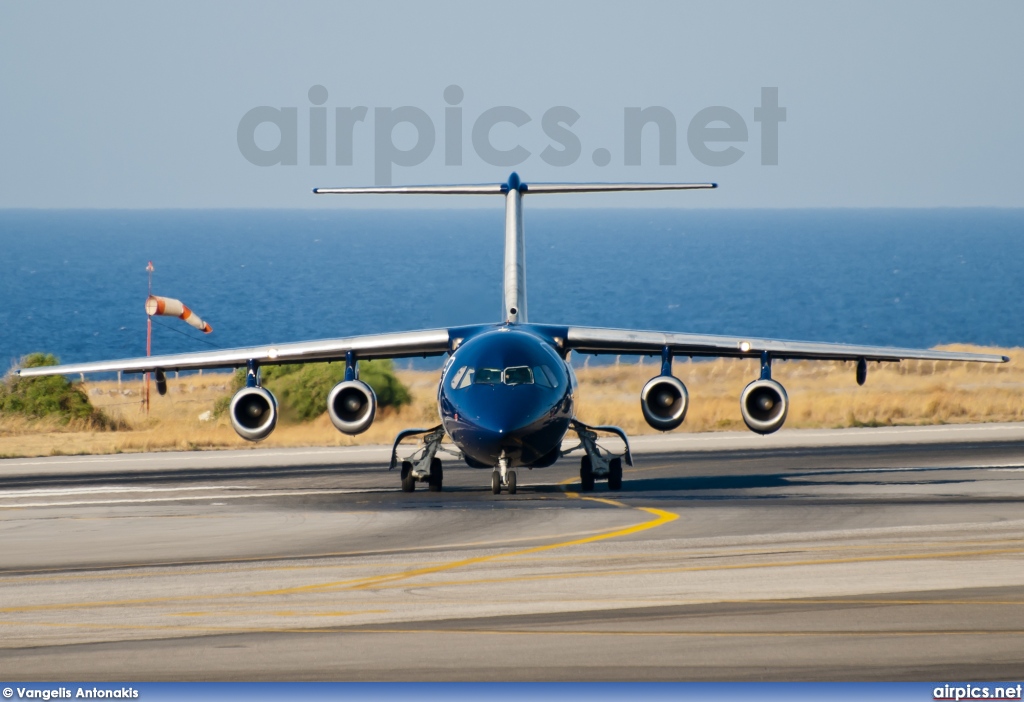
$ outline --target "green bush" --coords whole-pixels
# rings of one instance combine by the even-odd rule
[[[328,395],[333,387],[344,379],[346,365],[342,362],[293,365],[265,366],[261,368],[261,384],[273,393],[277,399],[283,415],[294,420],[305,421],[316,418],[326,411]],[[410,402],[411,398],[408,390],[394,374],[392,362],[388,359],[359,362],[360,379],[368,384],[377,396],[378,406],[398,408]],[[236,392],[245,385],[246,369],[238,369],[233,376],[232,390]],[[231,398],[219,400],[215,408],[215,414],[220,414],[227,410]]]
[[[0,413],[21,415],[34,418],[57,417],[63,425],[75,419],[96,427],[107,427],[109,423],[102,412],[92,406],[86,395],[79,387],[62,376],[46,376],[34,378],[24,378],[10,373],[0,387]],[[22,358],[20,367],[27,368],[58,365],[59,361],[53,354],[35,353]]]

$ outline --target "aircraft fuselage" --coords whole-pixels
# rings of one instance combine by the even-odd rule
[[[491,467],[497,465],[503,453],[509,467],[551,465],[557,458],[561,443],[574,417],[575,374],[542,328],[531,325],[503,325],[482,330],[465,339],[452,354],[444,367],[438,394],[439,411],[445,431],[473,465]]]

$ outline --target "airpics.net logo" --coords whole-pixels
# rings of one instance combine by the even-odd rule
[[[464,154],[467,130],[473,158],[495,167],[516,167],[536,157],[551,167],[569,167],[584,157],[585,147],[574,127],[583,119],[578,111],[565,105],[548,107],[539,118],[539,128],[548,143],[538,151],[530,151],[521,142],[537,138],[534,116],[520,108],[507,105],[491,107],[476,114],[466,114],[462,104],[466,92],[456,84],[443,89],[443,117],[440,131],[428,111],[412,105],[372,108],[365,106],[328,106],[329,92],[322,84],[308,88],[309,107],[305,107],[300,131],[300,107],[256,106],[244,113],[237,126],[237,146],[247,162],[260,167],[299,165],[300,137],[308,144],[308,160],[302,165],[327,166],[329,134],[334,135],[333,165],[354,166],[356,145],[372,138],[375,185],[392,185],[393,167],[412,167],[424,163],[441,144],[445,166],[463,166],[469,157]],[[643,166],[645,142],[655,140],[658,166],[676,166],[679,152],[677,142],[684,138],[689,154],[701,164],[714,167],[731,166],[745,157],[750,139],[747,117],[758,125],[761,166],[779,165],[779,125],[787,120],[787,109],[779,105],[778,87],[762,87],[759,105],[741,111],[725,106],[711,106],[697,110],[682,127],[674,112],[663,106],[625,107],[621,110],[621,150],[599,146],[586,149],[593,164],[603,168],[616,160],[624,166]],[[395,139],[415,135],[413,139]]]
[[[1021,700],[1023,684],[1010,685],[1006,684],[998,686],[983,686],[967,684],[944,684],[943,686],[935,687],[933,691],[933,700],[937,700],[956,702],[973,702],[981,700]]]

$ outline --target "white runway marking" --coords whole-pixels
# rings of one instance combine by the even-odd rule
[[[49,458],[25,460],[19,459],[6,459],[4,465],[16,466],[73,464],[78,465],[97,463],[135,462],[140,460],[161,461],[183,461],[200,462],[206,460],[215,460],[234,459],[252,461],[254,457],[293,457],[322,455],[327,456],[349,456],[353,454],[391,452],[387,447],[373,446],[362,448],[353,448],[327,449],[307,451],[277,450],[240,451],[226,452],[222,451],[192,452],[185,455],[176,455],[170,452],[166,453],[101,455],[88,457],[76,456],[60,459]]]
[[[48,507],[124,505],[169,502],[208,500],[232,500],[253,498],[301,496],[395,492],[392,488],[369,488],[365,489],[339,489],[281,492],[248,493],[242,494],[186,495],[170,497],[105,500],[88,500],[49,502],[25,503],[12,503],[0,504],[0,509],[43,508]]]
[[[40,497],[87,494],[124,493],[148,493],[214,490],[243,490],[254,489],[253,486],[229,485],[207,486],[171,487],[155,488],[111,485],[88,487],[11,490],[0,491],[0,499],[7,498]]]

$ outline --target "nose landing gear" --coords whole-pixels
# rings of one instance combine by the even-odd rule
[[[503,486],[507,488],[508,493],[513,496],[517,491],[517,478],[516,471],[508,468],[508,461],[503,451],[499,459],[499,463],[494,468],[491,481],[492,493],[496,495],[500,494]]]

